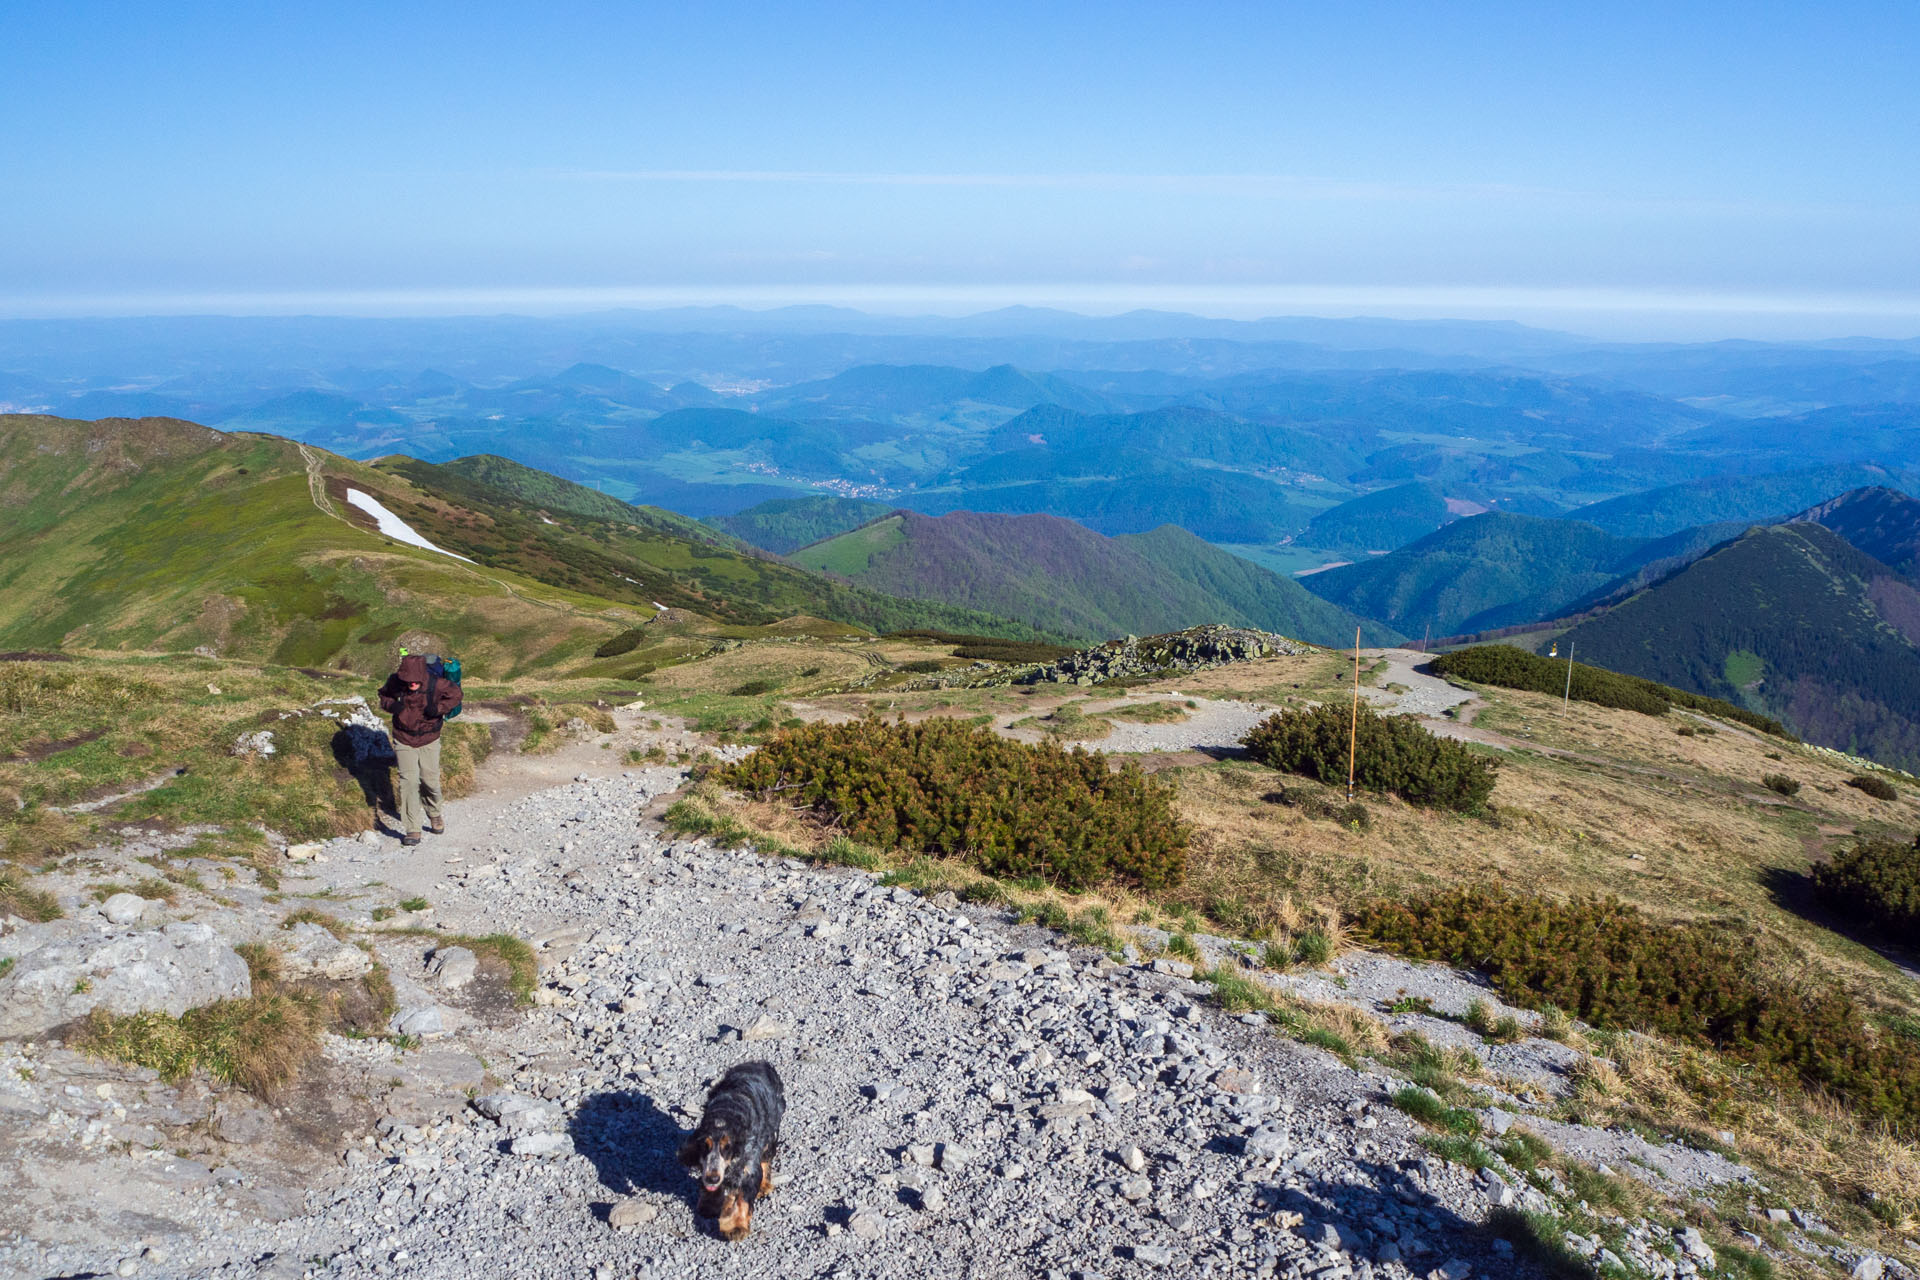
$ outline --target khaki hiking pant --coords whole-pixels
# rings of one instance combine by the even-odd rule
[[[437,739],[426,746],[414,747],[395,741],[393,745],[398,761],[398,784],[396,790],[396,802],[403,828],[407,834],[421,834],[429,817],[437,825],[441,820],[441,741]]]

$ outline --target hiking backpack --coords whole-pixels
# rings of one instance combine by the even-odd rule
[[[428,674],[428,680],[425,686],[426,704],[430,709],[434,704],[438,682],[444,678],[459,687],[462,681],[462,666],[459,659],[450,657],[444,658],[437,654],[426,654],[424,658]],[[442,719],[458,718],[463,709],[463,702],[452,708]],[[402,647],[401,653],[404,657],[408,651]]]

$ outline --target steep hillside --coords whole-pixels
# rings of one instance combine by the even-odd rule
[[[636,524],[700,542],[733,545],[732,540],[703,523],[658,507],[633,505],[603,492],[499,456],[482,454],[456,459],[440,465],[441,472],[463,476],[492,490],[503,492],[530,504],[590,518]]]
[[[712,516],[704,522],[746,543],[777,554],[787,554],[809,544],[835,536],[888,513],[893,506],[882,502],[819,495],[810,497],[771,500],[729,516]]]
[[[1636,541],[1615,537],[1585,523],[1502,513],[1489,513],[1457,521],[1388,555],[1312,574],[1301,581],[1309,590],[1360,615],[1378,620],[1414,636],[1430,626],[1435,636],[1491,629],[1551,616],[1567,604],[1617,577],[1616,564],[1639,547]]]
[[[1309,547],[1358,551],[1391,551],[1439,529],[1454,518],[1438,485],[1428,481],[1417,481],[1369,493],[1332,507],[1314,518],[1297,539]]]
[[[1658,538],[1700,524],[1740,520],[1755,522],[1780,519],[1858,487],[1901,484],[1898,475],[1878,465],[1864,464],[1816,468],[1762,475],[1725,476],[1672,485],[1584,506],[1569,513],[1567,518],[1584,521],[1621,537]]]
[[[1851,491],[1797,514],[1793,521],[1819,523],[1860,551],[1910,577],[1920,566],[1920,502],[1898,491],[1880,485]]]
[[[299,445],[277,437],[233,434],[170,419],[78,421],[0,416],[0,648],[203,649],[286,664],[370,670],[391,658],[391,641],[424,636],[458,650],[478,668],[500,675],[577,656],[642,615],[639,611],[398,543],[375,531],[372,518],[343,500],[347,484],[390,506],[405,503],[405,485],[362,466],[316,453],[311,477]]]
[[[457,649],[479,669],[499,676],[581,658],[606,637],[653,615],[655,601],[732,622],[757,623],[803,613],[876,627],[935,626],[984,634],[1031,635],[1029,628],[927,603],[892,600],[765,560],[641,525],[555,513],[455,472],[404,459],[373,468],[271,436],[226,433],[172,419],[79,421],[29,416],[0,417],[0,648],[195,649],[286,664],[368,670],[389,660],[391,643],[409,637]]]
[[[1820,525],[1802,522],[1755,529],[1568,634],[1578,656],[1601,666],[1747,705],[1779,719],[1809,741],[1853,751],[1908,769],[1920,766],[1920,595],[1888,568]]]
[[[1150,634],[1217,620],[1255,626],[1322,643],[1350,643],[1356,619],[1278,575],[1212,547],[1182,530],[1168,528],[1133,537],[1111,538],[1051,516],[957,512],[939,517],[904,511],[795,553],[793,559],[804,566],[835,572],[876,590],[988,611],[1075,639],[1102,640],[1127,633]]]
[[[1148,456],[1137,450],[1121,450],[1128,464],[1119,474],[1071,474],[1088,466],[1095,453],[1077,449],[1061,460],[1070,474],[1022,483],[972,484],[973,471],[962,473],[961,487],[917,492],[900,503],[930,513],[966,510],[1013,514],[1042,514],[1068,518],[1107,535],[1145,532],[1164,524],[1175,524],[1209,540],[1226,543],[1277,543],[1305,526],[1311,512],[1290,500],[1290,490],[1266,477]],[[982,465],[981,475],[1011,475],[1023,470],[1044,474],[1054,471],[1052,455],[1001,455]]]

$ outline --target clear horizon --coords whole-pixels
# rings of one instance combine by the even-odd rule
[[[682,305],[849,305],[872,312],[965,313],[1024,303],[1097,314],[1149,308],[1233,318],[1286,315],[1504,319],[1609,339],[1920,337],[1920,78],[1911,74],[1920,10],[1860,2],[1729,18],[1721,6],[1685,4],[1590,13],[1484,3],[1439,10],[1360,5],[1323,10],[1232,4],[1179,13],[1151,6],[974,6],[926,13],[866,5],[556,8],[536,22],[509,5],[295,6],[243,13],[197,4],[97,15],[72,6],[25,2],[0,21],[20,59],[0,88],[0,164],[16,197],[0,210],[0,316],[175,314],[481,314]]]

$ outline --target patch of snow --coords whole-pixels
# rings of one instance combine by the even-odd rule
[[[385,506],[369,495],[356,489],[348,488],[346,496],[348,503],[366,511],[375,518],[380,533],[395,541],[427,550],[469,563],[474,563],[471,559],[443,549],[425,539]]]
[[[657,602],[652,602],[657,611],[667,611],[667,607]]]

